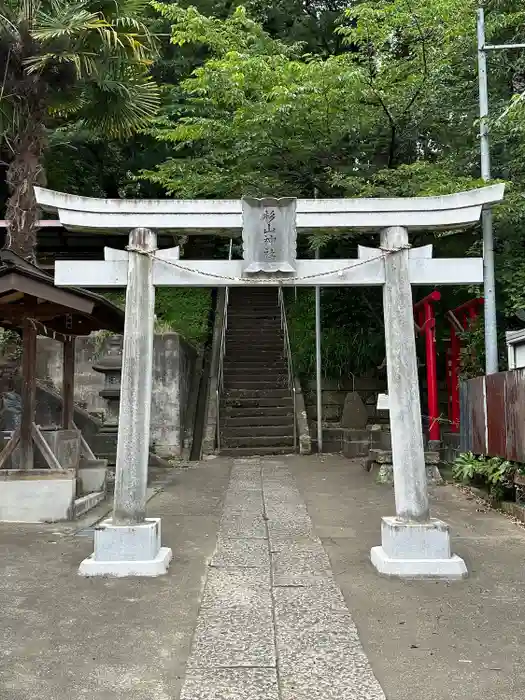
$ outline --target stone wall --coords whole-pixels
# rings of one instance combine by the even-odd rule
[[[167,333],[154,336],[154,352],[151,431],[150,439],[154,451],[161,456],[177,456],[181,454],[185,418],[192,378],[197,354],[195,349],[176,333]],[[92,365],[105,356],[109,336],[95,334],[85,338],[78,338],[76,342],[75,402],[89,413],[98,417],[103,421],[107,410],[107,402],[98,394],[104,387],[104,374],[94,371]],[[61,391],[62,377],[62,344],[49,338],[39,338],[37,356],[37,376],[39,380],[58,391]]]
[[[323,423],[330,423],[336,425],[340,424],[346,394],[354,390],[358,392],[367,409],[369,423],[378,423],[388,419],[388,415],[384,411],[378,412],[376,408],[378,394],[386,392],[386,377],[383,379],[360,377],[354,381],[350,379],[340,381],[323,379],[322,389],[323,407]],[[308,418],[311,422],[317,420],[316,387],[315,379],[305,383],[303,387]]]
[[[356,377],[354,381],[348,379],[339,381],[324,379],[322,384],[323,398],[323,423],[340,424],[346,394],[354,390],[358,392],[367,409],[369,423],[388,423],[388,414],[384,411],[377,411],[376,407],[378,393],[387,393],[387,381],[386,377],[378,378]],[[316,394],[316,383],[314,379],[302,383],[305,396],[306,410],[310,421],[315,421],[317,417]],[[445,382],[439,382],[439,402],[441,415],[445,418],[447,414],[447,394]],[[420,384],[422,395],[422,412],[424,419],[427,413],[426,398],[426,382],[424,377],[420,377]]]

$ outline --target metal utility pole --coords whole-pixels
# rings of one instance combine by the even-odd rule
[[[323,449],[322,422],[322,371],[321,348],[321,289],[318,284],[315,288],[315,329],[316,363],[316,387],[317,409],[317,441],[318,453],[322,453]],[[315,252],[316,259],[320,259],[320,252],[318,248]]]
[[[486,375],[498,372],[498,351],[495,282],[493,230],[492,210],[488,207],[482,213],[483,252],[484,292]],[[486,45],[485,40],[485,28],[484,9],[480,7],[477,11],[477,27],[479,99],[481,176],[485,181],[489,181],[491,177],[488,118],[489,114],[488,103],[487,51],[493,50],[525,48],[525,44]]]

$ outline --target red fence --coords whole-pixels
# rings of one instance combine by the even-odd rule
[[[462,451],[470,451],[475,454],[502,457],[514,461],[525,462],[525,370],[520,369],[472,379],[460,383],[460,447]]]

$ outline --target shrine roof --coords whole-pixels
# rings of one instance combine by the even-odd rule
[[[53,336],[62,339],[68,336],[87,335],[96,330],[105,329],[115,332],[123,332],[124,312],[100,295],[78,288],[61,289],[55,286],[53,277],[9,250],[2,250],[0,254],[0,325],[9,328],[20,328],[28,318],[36,322],[39,334]]]

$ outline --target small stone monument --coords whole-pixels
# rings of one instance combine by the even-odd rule
[[[354,391],[346,393],[341,420],[341,428],[366,429],[368,421],[368,413],[365,405],[358,392]]]

